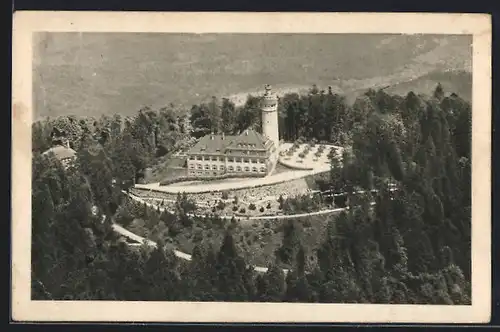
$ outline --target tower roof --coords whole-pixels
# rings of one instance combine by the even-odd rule
[[[263,97],[262,104],[263,107],[267,107],[275,105],[277,102],[277,96],[272,92],[271,87],[269,84],[266,84],[265,87],[265,92]]]

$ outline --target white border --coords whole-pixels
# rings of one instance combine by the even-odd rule
[[[16,12],[13,23],[13,69],[12,152],[12,217],[12,311],[14,320],[47,321],[200,322],[368,322],[469,323],[489,321],[491,310],[491,195],[491,19],[489,15],[478,14],[342,13],[166,13],[126,12]],[[129,32],[178,32],[205,33],[209,32],[274,33],[342,33],[473,34],[473,110],[472,245],[472,306],[343,304],[249,303],[131,302],[87,301],[30,301],[31,202],[31,134],[32,112],[32,35],[34,31]]]

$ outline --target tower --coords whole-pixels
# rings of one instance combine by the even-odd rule
[[[261,107],[262,109],[262,133],[267,137],[273,141],[276,149],[278,149],[279,145],[278,113],[277,110],[278,100],[276,96],[271,92],[271,87],[268,85],[266,85]]]

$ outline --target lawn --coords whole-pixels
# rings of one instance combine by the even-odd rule
[[[144,183],[152,183],[159,182],[168,178],[178,178],[186,175],[186,168],[184,167],[185,159],[181,157],[173,156],[171,154],[167,154],[169,155],[159,158],[157,163],[153,166],[149,167],[145,172]]]

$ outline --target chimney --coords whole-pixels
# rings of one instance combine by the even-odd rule
[[[222,139],[223,141],[225,137],[225,133],[223,131],[221,135]]]
[[[212,130],[211,135],[211,140],[214,140],[214,133]]]
[[[249,131],[247,128],[245,131],[245,135],[248,136],[249,135]]]

